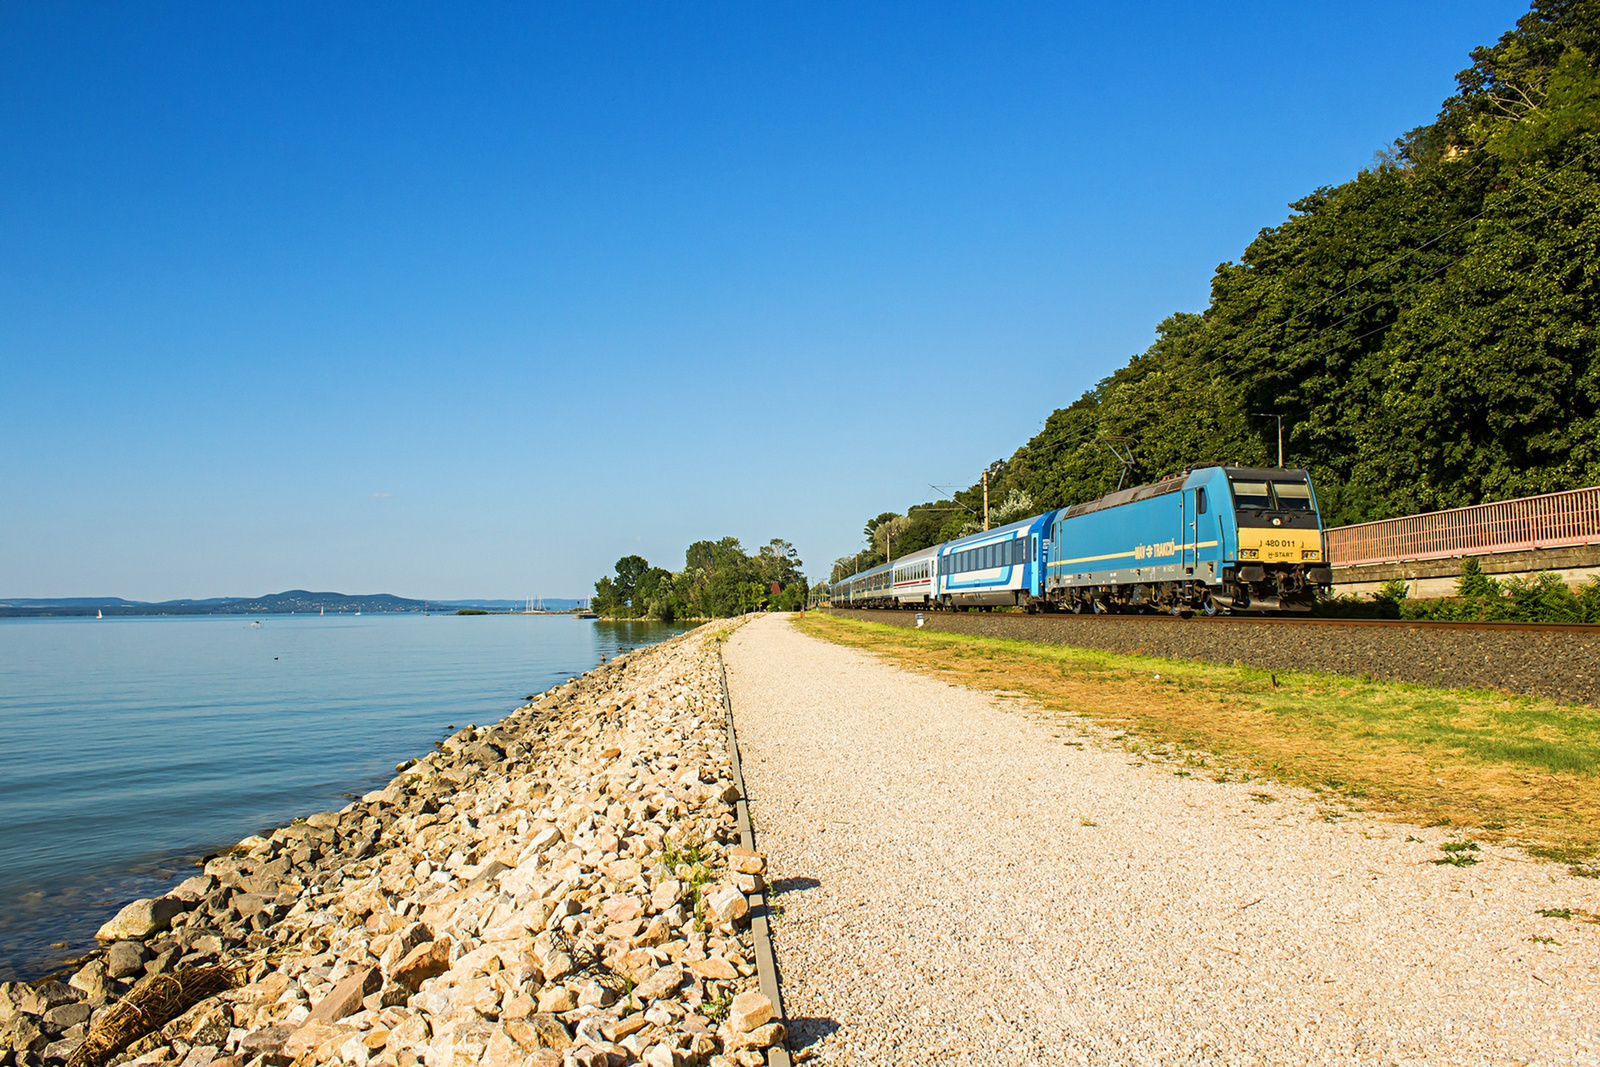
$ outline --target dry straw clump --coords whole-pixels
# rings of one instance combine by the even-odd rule
[[[178,969],[172,973],[149,975],[137,982],[126,995],[107,1011],[104,1019],[96,1023],[83,1042],[67,1061],[67,1067],[100,1067],[134,1042],[166,1025],[203,1000],[236,987],[242,978],[236,968],[221,966],[199,966]]]

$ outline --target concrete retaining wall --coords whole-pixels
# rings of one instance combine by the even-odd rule
[[[1428,598],[1454,595],[1456,581],[1461,573],[1463,557],[1442,559],[1418,560],[1333,568],[1335,594],[1372,594],[1386,581],[1398,579],[1408,582],[1411,598]],[[1559,573],[1569,584],[1578,584],[1592,577],[1600,577],[1600,544],[1488,554],[1476,556],[1484,573],[1497,578],[1532,575],[1544,572]]]

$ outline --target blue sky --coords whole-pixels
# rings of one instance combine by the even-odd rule
[[[256,594],[293,587],[433,597],[583,595],[619,555],[635,551],[674,569],[694,538],[791,539],[814,575],[859,546],[866,517],[933,497],[926,483],[966,483],[1151,340],[1165,314],[1204,307],[1211,273],[1310,189],[1348,179],[1399,132],[1431,120],[1470,50],[1509,29],[1526,4],[1456,0],[1434,3],[1048,5],[0,4],[0,595],[169,597]],[[936,387],[957,372],[972,384],[952,397]]]

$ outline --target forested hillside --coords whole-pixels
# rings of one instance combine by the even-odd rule
[[[1174,314],[1159,325],[1157,342],[1073,403],[1052,413],[1040,434],[990,469],[990,497],[1020,515],[1093,498],[1115,487],[1122,470],[1106,438],[1132,438],[1133,479],[1143,481],[1206,462],[1275,463],[1276,420],[1255,413],[1282,413],[1287,464],[1311,469],[1330,526],[1600,483],[1600,362],[1596,358],[1596,315],[1600,286],[1600,0],[1541,1],[1493,46],[1477,49],[1434,123],[1405,133],[1350,182],[1309,192],[1281,225],[1262,230],[1237,261],[1219,265],[1204,312]],[[869,521],[874,551],[836,563],[835,574],[881,561],[891,533],[895,556],[960,533],[981,507],[979,485],[948,500]]]

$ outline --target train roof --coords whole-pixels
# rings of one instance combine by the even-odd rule
[[[830,584],[838,584],[844,582],[848,582],[866,577],[887,571],[894,564],[880,564],[862,571],[847,575],[841,578],[836,582]]]
[[[1221,469],[1227,476],[1266,480],[1274,478],[1281,479],[1288,475],[1297,475],[1304,481],[1307,476],[1303,469],[1226,466],[1208,464],[1170,476],[1159,481],[1113,492],[1094,500],[1076,504],[1064,509],[1064,518],[1071,518],[1179,491],[1187,484],[1191,475],[1197,471],[1209,469]]]
[[[942,543],[934,547],[941,551],[974,543],[1003,534],[1013,533],[1028,528],[1053,513],[1053,510],[1031,516],[1021,520],[991,529],[961,536]]]
[[[1112,492],[1095,500],[1073,505],[1064,510],[1064,517],[1071,518],[1179,491],[1183,488],[1187,480],[1188,471],[1157,482]]]
[[[1297,476],[1302,480],[1308,480],[1308,474],[1304,469],[1290,468],[1277,468],[1229,466],[1222,468],[1229,477],[1241,477],[1249,479],[1268,480],[1275,479],[1282,480],[1286,475]]]

